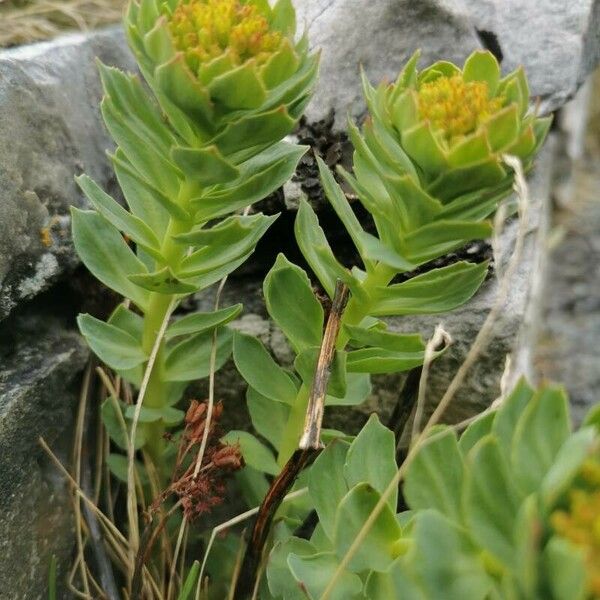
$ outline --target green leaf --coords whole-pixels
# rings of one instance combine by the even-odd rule
[[[291,553],[288,557],[288,565],[299,587],[304,590],[310,600],[318,600],[322,595],[337,569],[339,565],[337,558],[333,553],[321,553],[310,556],[301,556]],[[337,581],[335,588],[329,596],[329,600],[358,600],[362,587],[362,582],[357,575],[348,571],[344,571]]]
[[[285,36],[293,36],[296,31],[296,16],[293,4],[291,0],[278,0],[272,10],[271,28],[280,32]]]
[[[552,591],[552,597],[558,600],[582,600],[588,597],[586,586],[587,575],[584,552],[566,540],[559,537],[553,537],[547,544],[542,557],[544,571]]]
[[[498,441],[507,459],[510,457],[513,440],[517,424],[527,405],[534,395],[534,390],[530,387],[525,378],[521,378],[507,398],[503,401],[496,413],[492,428],[492,433]]]
[[[279,142],[238,166],[241,174],[239,180],[233,182],[227,186],[217,186],[213,191],[191,201],[196,209],[196,221],[204,221],[218,217],[243,208],[266,197],[285,183],[292,176],[300,159],[306,152],[309,147],[297,146],[284,142]]]
[[[127,483],[128,465],[128,460],[126,455],[110,453],[106,460],[106,463],[114,477],[124,483]],[[134,471],[139,478],[142,485],[146,485],[148,482],[148,476],[144,466],[139,461],[135,461],[134,466]]]
[[[385,572],[371,571],[367,579],[365,590],[366,597],[370,600],[384,600],[398,598],[402,600],[428,600],[424,590],[415,579],[414,575],[406,564],[405,558],[401,556]]]
[[[273,89],[293,76],[300,64],[299,58],[290,40],[284,40],[280,49],[268,59],[261,69],[261,78],[267,89]]]
[[[247,335],[236,332],[234,336],[233,349],[233,357],[238,370],[246,382],[260,394],[265,397],[277,402],[293,405],[296,399],[297,392],[296,387],[290,377],[273,359],[259,340]]]
[[[282,106],[267,112],[257,113],[251,112],[228,124],[222,132],[212,139],[211,143],[218,146],[223,155],[230,156],[248,149],[250,143],[258,147],[262,145],[270,145],[286,136],[294,127],[295,121],[288,113],[286,108]]]
[[[308,541],[300,538],[292,537],[284,542],[280,542],[275,545],[269,557],[267,568],[267,575],[269,590],[274,597],[289,600],[305,600],[306,596],[292,575],[288,565],[288,557],[291,553],[298,557],[315,555],[316,551],[315,547]]]
[[[517,423],[514,435],[511,456],[515,481],[521,488],[525,494],[537,491],[544,477],[552,465],[563,443],[569,438],[570,426],[566,396],[563,390],[548,388],[536,393],[525,409]]]
[[[433,132],[429,121],[422,121],[403,132],[402,140],[404,149],[407,153],[426,173],[435,174],[444,170],[447,166],[447,159],[436,138]]]
[[[148,358],[137,340],[124,330],[95,318],[88,314],[80,314],[77,319],[79,329],[94,352],[105,364],[114,369],[127,370],[135,367],[145,362]]]
[[[154,188],[140,176],[121,149],[117,148],[115,155],[108,155],[112,162],[115,173],[128,204],[132,212],[150,226],[155,233],[162,239],[169,223],[169,216],[182,221],[190,221],[190,214],[175,202]]]
[[[465,222],[440,220],[425,225],[407,235],[402,241],[403,253],[407,259],[415,264],[421,264],[438,257],[472,240],[487,239],[492,235],[493,229],[489,222]]]
[[[251,434],[244,431],[231,430],[222,439],[223,442],[231,445],[239,444],[242,455],[247,465],[259,471],[275,476],[279,474],[280,469],[271,451]]]
[[[394,511],[386,504],[373,523],[367,534],[362,540],[360,546],[348,564],[348,569],[357,573],[367,570],[373,570],[382,571],[387,569],[399,554],[399,541],[401,537],[401,528],[395,517]],[[370,516],[381,497],[379,493],[367,483],[361,483],[352,488],[342,500],[337,511],[334,529],[334,544],[338,558],[343,558]]]
[[[132,283],[128,277],[133,274],[145,271],[145,266],[135,255],[115,228],[99,214],[93,211],[83,211],[72,207],[72,232],[74,244],[78,255],[93,275],[103,283],[118,293],[131,300],[143,310],[147,308],[149,297],[148,292]]]
[[[522,496],[514,484],[510,468],[502,454],[501,448],[497,440],[491,435],[485,437],[472,449],[467,458],[465,472],[465,495],[464,518],[474,540],[508,567],[515,567],[515,522]]]
[[[287,405],[280,402],[275,402],[263,396],[251,387],[248,387],[246,394],[247,404],[253,426],[257,432],[271,443],[276,450],[280,449],[282,435],[284,434],[290,411]]]
[[[101,109],[107,128],[115,141],[124,153],[135,169],[144,180],[154,188],[169,198],[176,198],[179,192],[180,182],[180,173],[176,166],[169,161],[152,145],[147,143],[139,134],[132,124],[123,116],[106,97],[101,104]]]
[[[420,446],[407,470],[404,481],[404,495],[411,509],[436,509],[452,521],[461,522],[461,493],[463,482],[463,462],[455,434],[451,428],[434,431],[429,438]]]
[[[372,390],[370,375],[362,373],[346,373],[345,377],[346,389],[346,393],[342,397],[338,397],[331,395],[326,396],[326,406],[356,406],[362,404],[370,394]]]
[[[164,381],[179,382],[191,381],[207,377],[210,372],[210,363],[213,344],[213,332],[207,332],[194,335],[172,347],[167,353],[163,377]],[[215,370],[220,369],[228,359],[231,353],[232,333],[226,328],[218,329]]]
[[[301,200],[295,223],[295,232],[297,241],[304,257],[330,297],[333,298],[336,284],[338,279],[349,285],[350,289],[354,296],[365,296],[358,283],[342,265],[336,259],[329,245],[322,229],[319,225],[317,217],[307,201]]]
[[[175,275],[170,267],[166,266],[159,270],[151,273],[140,273],[127,276],[131,282],[149,291],[167,295],[178,294],[189,294],[198,291],[198,286],[193,283],[186,282]]]
[[[185,580],[182,588],[177,600],[188,600],[192,598],[192,595],[195,591],[196,585],[200,571],[200,562],[197,560],[195,560],[191,567]]]
[[[458,443],[460,451],[465,456],[475,444],[485,436],[491,433],[494,421],[496,417],[496,411],[491,411],[480,416],[470,424],[462,434]]]
[[[340,219],[355,245],[360,254],[362,259],[366,262],[365,267],[369,268],[373,266],[371,261],[369,261],[365,250],[363,246],[363,237],[365,233],[361,225],[351,207],[343,191],[339,185],[335,180],[332,173],[322,159],[317,156],[317,162],[324,191],[330,203]]]
[[[232,306],[211,312],[199,312],[188,315],[178,319],[168,327],[164,338],[168,340],[181,335],[206,333],[205,332],[214,330],[214,328],[225,325],[233,320],[242,312],[243,304],[237,304]]]
[[[324,319],[324,312],[312,289],[309,278],[301,268],[289,262],[283,254],[279,254],[273,267],[266,276],[263,287],[265,300],[269,314],[281,329],[297,353],[311,346],[319,346],[322,338]]]
[[[177,241],[195,244],[203,244],[207,237],[210,241],[205,245],[182,260],[180,267],[180,277],[191,277],[224,267],[240,257],[245,256],[254,251],[256,244],[275,220],[277,215],[268,217],[261,214],[250,217],[231,217],[214,227],[215,231],[199,231],[177,237]]]
[[[166,406],[159,408],[153,408],[142,406],[139,415],[139,422],[144,423],[153,423],[161,420],[168,426],[173,426],[182,422],[185,416],[185,412],[170,406]],[[126,408],[125,417],[132,421],[136,412],[136,407],[131,405]]]
[[[377,288],[375,299],[371,312],[372,316],[396,316],[412,314],[428,314],[448,311],[458,307],[472,297],[483,281],[487,272],[487,263],[476,264],[465,262],[459,262],[449,266],[432,270],[422,275],[417,276],[403,283],[392,285],[386,288]]]
[[[208,147],[200,148],[176,147],[171,150],[171,156],[173,161],[182,171],[186,176],[188,180],[193,181],[203,186],[209,186],[234,180],[239,176],[239,170],[224,158],[217,147],[213,145]]]
[[[104,427],[110,438],[117,446],[124,450],[128,449],[128,439],[132,430],[125,421],[124,412],[126,405],[121,401],[117,401],[114,397],[109,397],[101,404],[101,416]],[[143,427],[137,427],[134,447],[136,450],[141,448],[145,445],[147,440],[146,433]]]
[[[75,178],[79,186],[100,214],[117,228],[142,247],[155,258],[160,258],[160,244],[155,234],[142,220],[128,212],[111,197],[102,190],[92,179],[85,175]]]
[[[396,445],[393,432],[381,424],[377,415],[373,413],[366,424],[350,446],[344,470],[344,475],[350,488],[360,483],[369,483],[375,490],[381,494],[386,490],[389,484],[396,474],[397,469],[395,457],[396,453]],[[387,498],[390,509],[395,513],[397,502],[397,489]]]
[[[424,350],[416,352],[411,352],[407,351],[403,352],[374,347],[376,348],[365,348],[348,352],[347,365],[348,371],[352,373],[369,373],[373,374],[390,373],[397,373],[412,369],[423,364],[424,358]]]
[[[208,86],[211,97],[218,102],[231,109],[257,109],[262,106],[266,99],[266,90],[258,75],[256,61],[250,60],[235,68],[213,79]],[[256,140],[251,134],[244,139],[240,140],[246,147],[256,144]]]
[[[472,545],[462,530],[434,510],[426,510],[417,514],[412,535],[415,545],[410,557],[411,567],[410,571],[422,584],[425,592],[424,596],[429,600],[484,600],[488,598],[493,584],[491,579],[487,574],[482,561],[476,553]]]
[[[319,518],[319,522],[328,538],[333,541],[336,514],[340,503],[349,490],[343,474],[343,469],[350,444],[341,440],[334,440],[327,447],[316,459],[309,472],[309,493]]]
[[[463,79],[468,82],[471,81],[479,81],[487,83],[489,96],[493,97],[496,93],[500,79],[500,67],[496,58],[490,51],[484,50],[480,50],[472,53],[465,62],[463,69]]]

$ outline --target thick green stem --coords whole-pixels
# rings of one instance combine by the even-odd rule
[[[367,296],[369,300],[360,300],[355,297],[351,297],[342,318],[342,326],[338,336],[337,349],[344,349],[350,337],[344,329],[344,325],[358,326],[364,318],[369,315],[376,288],[387,286],[396,274],[394,270],[380,263],[367,275],[362,285],[363,290]]]
[[[149,355],[154,347],[159,331],[166,316],[174,296],[152,292],[150,298],[149,305],[144,317],[142,344],[144,351]],[[161,342],[153,369],[148,384],[143,402],[147,408],[160,408],[165,405],[168,391],[163,375],[164,367],[164,343]],[[189,231],[190,227],[189,223],[171,219],[161,249],[166,264],[175,269],[186,253],[185,245],[177,244],[172,236]],[[159,471],[163,461],[164,449],[164,441],[163,437],[165,432],[164,424],[160,420],[147,425],[147,443],[146,447]]]

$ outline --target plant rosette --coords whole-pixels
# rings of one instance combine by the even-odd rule
[[[308,481],[310,501],[320,519],[309,540],[293,537],[291,528],[279,527],[279,538],[268,561],[267,580],[273,599],[321,598],[356,537],[361,536],[361,545],[341,572],[329,598],[385,600],[392,598],[479,600],[486,598],[546,598],[554,600],[584,600],[598,596],[600,501],[600,433],[597,406],[579,430],[571,431],[566,394],[558,388],[545,388],[535,392],[522,380],[498,409],[483,414],[458,437],[453,427],[435,426],[410,459],[401,489],[409,510],[396,514],[398,491],[391,495],[368,530],[364,526],[396,472],[394,435],[373,416],[353,441],[337,440],[331,443],[315,462]]]

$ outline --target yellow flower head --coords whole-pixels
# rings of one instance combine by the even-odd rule
[[[183,52],[191,69],[196,72],[200,65],[220,56],[228,49],[234,64],[239,65],[253,58],[259,63],[265,62],[282,45],[283,37],[280,32],[270,30],[269,22],[254,4],[245,4],[237,0],[189,0],[180,3],[171,16],[169,26],[176,49]]]
[[[588,590],[596,597],[600,596],[600,462],[589,460],[583,464],[579,474],[584,486],[570,490],[567,510],[557,510],[551,516],[551,524],[555,532],[583,549],[585,553],[588,578]]]
[[[490,98],[487,83],[482,81],[465,81],[460,74],[450,76],[442,76],[430,82],[422,84],[418,92],[418,108],[421,119],[429,120],[434,128],[451,144],[464,136],[473,132],[493,114],[502,108],[504,100],[500,97]]]

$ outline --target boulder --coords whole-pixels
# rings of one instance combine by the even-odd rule
[[[70,466],[74,425],[80,382],[78,376],[88,356],[88,349],[77,333],[66,328],[64,321],[48,313],[20,313],[0,326],[0,554],[0,589],[12,600],[33,600],[47,598],[48,569],[53,555],[57,557],[60,581],[66,582],[66,573],[73,548],[73,515],[68,484],[39,445],[38,439],[41,435],[64,464]]]

